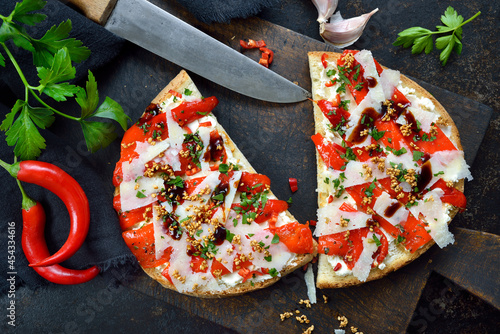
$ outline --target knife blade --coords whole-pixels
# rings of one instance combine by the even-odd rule
[[[291,103],[303,101],[311,96],[309,92],[237,51],[206,34],[158,7],[144,0],[68,0],[72,4],[80,9],[87,17],[104,26],[107,30],[144,48],[180,66],[224,87],[250,97],[261,100],[278,103]]]

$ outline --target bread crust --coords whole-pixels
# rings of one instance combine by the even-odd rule
[[[301,267],[311,261],[317,252],[317,244],[314,240],[314,252],[310,254],[298,254],[292,264],[289,264],[280,271],[280,275],[265,281],[257,282],[252,283],[248,281],[222,291],[213,291],[199,288],[192,292],[182,292],[183,294],[205,298],[220,298],[240,295],[249,292],[267,287],[275,283],[282,277]],[[152,101],[152,103],[159,104],[168,99],[173,95],[169,91],[184,91],[186,88],[201,97],[200,93],[186,71],[182,70]],[[217,122],[217,128],[220,134],[224,137],[224,141],[230,148],[234,157],[239,160],[239,164],[248,172],[257,173],[221,125]],[[164,287],[176,291],[175,286],[166,279],[157,268],[146,268],[142,267],[145,273],[158,282]],[[286,215],[293,221],[297,221],[290,212],[286,210]],[[115,187],[115,195],[119,195],[119,187]]]
[[[340,288],[362,284],[356,277],[351,274],[344,276],[340,276],[336,275],[327,259],[327,255],[319,254],[317,288]],[[419,97],[424,97],[430,99],[435,106],[435,110],[441,117],[444,124],[451,126],[451,140],[459,150],[462,150],[459,133],[454,121],[445,109],[429,92],[412,80],[401,74],[402,85],[408,87],[415,89],[415,94]],[[419,257],[436,243],[432,240],[413,253],[408,252],[401,244],[396,246],[401,249],[401,255],[397,257],[383,269],[375,268],[371,270],[366,282],[381,278],[413,261]],[[332,60],[336,62],[340,57],[341,53],[318,51],[313,51],[308,53],[313,95],[313,100],[319,98],[315,95],[315,87],[318,88],[319,74],[322,66],[321,57],[325,52],[328,56],[328,60]],[[315,131],[325,136],[325,133],[321,124],[324,116],[317,104],[313,102],[314,108]],[[327,201],[327,194],[319,192],[318,199],[318,206],[321,207],[325,205]],[[319,171],[324,169],[324,163],[316,150],[316,160]],[[464,179],[455,182],[454,187],[462,192],[464,191]],[[449,224],[460,209],[453,206],[449,213],[450,219]],[[317,178],[318,186],[322,184],[324,178],[318,171]],[[385,69],[388,67],[381,66]]]

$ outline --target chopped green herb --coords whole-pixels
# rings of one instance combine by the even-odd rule
[[[381,246],[382,244],[376,235],[376,234],[371,235],[373,236],[373,241],[374,239],[376,246],[377,244],[377,247]]]
[[[355,90],[360,91],[363,89],[363,82],[361,82],[357,84],[354,88]]]
[[[278,234],[274,234],[273,238],[271,242],[271,244],[275,244],[279,243],[279,236]]]
[[[364,192],[365,195],[369,197],[372,197],[373,195],[373,190],[374,190],[376,186],[375,182],[378,180],[375,178],[370,185]]]
[[[413,151],[413,161],[417,161],[421,159],[425,154],[424,152],[417,151]]]
[[[326,73],[327,76],[332,76],[336,74],[336,70],[334,69],[329,69]]]
[[[212,200],[219,201],[224,201],[224,194],[222,193],[220,193],[214,196],[212,196]]]
[[[273,268],[269,269],[269,276],[270,274],[273,278],[274,277],[278,276],[279,272],[275,269],[277,268]]]
[[[184,183],[183,179],[179,176],[177,176],[173,179],[169,179],[166,183],[170,185],[174,185],[179,188],[184,188]]]
[[[147,197],[143,192],[139,191],[137,191],[136,197],[141,198],[145,198]]]
[[[392,153],[397,156],[399,156],[405,153],[407,153],[407,151],[405,147],[403,147],[399,150],[392,150]]]
[[[339,107],[345,110],[346,111],[350,110],[349,109],[350,100],[342,100],[339,105]]]
[[[226,230],[226,240],[230,242],[231,243],[235,235],[235,234],[232,233],[228,230]]]
[[[370,133],[371,136],[377,141],[383,137],[386,131],[378,131],[376,127],[373,127],[372,131]]]
[[[186,88],[185,89],[183,94],[187,96],[190,96],[192,93],[192,91]]]

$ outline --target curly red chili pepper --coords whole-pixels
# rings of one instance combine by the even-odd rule
[[[45,213],[43,208],[40,203],[34,201],[25,196],[24,192],[21,187],[23,194],[23,206],[22,213],[23,219],[22,246],[25,256],[30,263],[34,263],[39,262],[50,256],[44,237],[45,217]],[[42,267],[34,267],[34,270],[41,276],[51,282],[58,284],[63,284],[67,285],[84,283],[96,277],[100,270],[96,266],[83,270],[68,269],[57,264],[48,266]]]
[[[90,218],[90,214],[88,200],[83,190],[76,180],[57,166],[48,163],[36,161],[24,161],[10,165],[6,164],[2,160],[1,165],[8,170],[11,175],[21,181],[36,184],[49,190],[59,197],[63,201],[67,208],[70,216],[70,232],[67,240],[60,250],[51,256],[47,253],[47,258],[36,257],[38,261],[33,261],[29,266],[48,266],[62,262],[70,258],[82,245],[88,233]]]

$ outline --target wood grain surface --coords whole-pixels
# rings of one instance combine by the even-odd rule
[[[472,274],[486,268],[479,259],[491,255],[490,251],[498,248],[498,237],[455,228],[457,243],[443,250],[435,246],[416,261],[383,279],[356,287],[333,290],[318,290],[319,303],[309,310],[297,302],[307,298],[302,269],[289,275],[272,287],[239,297],[220,300],[207,300],[189,297],[165,289],[144,275],[125,284],[129,288],[170,304],[202,318],[239,332],[251,333],[274,332],[300,332],[315,324],[315,333],[329,333],[340,326],[336,318],[339,314],[349,317],[349,326],[353,325],[368,333],[400,333],[405,331],[430,273],[434,269],[493,304],[498,306],[498,291],[494,283],[499,271],[494,263],[486,262],[490,271],[483,281]],[[194,74],[190,73],[204,96],[216,95],[221,102],[214,112],[221,123],[255,168],[271,178],[273,190],[281,200],[289,198],[288,177],[297,177],[300,190],[292,196],[294,203],[290,210],[300,222],[316,218],[316,180],[315,153],[310,137],[315,132],[310,101],[289,105],[281,105],[254,100],[230,91]],[[155,1],[161,6],[219,40],[239,50],[239,38],[264,39],[270,49],[275,50],[275,59],[271,69],[306,89],[311,89],[307,61],[307,50],[334,50],[324,44],[289,30],[255,18],[244,20],[233,20],[230,25],[223,24],[203,25],[174,4]],[[149,102],[178,72],[180,68],[145,51],[130,46],[127,55],[98,78],[104,88],[103,94],[113,96],[126,107],[126,111],[133,119],[139,117]],[[434,86],[419,82],[442,103],[455,120],[460,131],[467,161],[472,164],[491,117],[491,108]],[[296,310],[308,317],[310,325],[301,324],[292,318],[280,322],[279,313]],[[257,50],[245,50],[244,54],[256,60],[261,56]],[[482,244],[490,246],[474,250],[475,245]],[[464,273],[463,266],[468,266],[471,274]],[[328,298],[328,303],[322,303],[322,294]],[[481,117],[469,117],[472,113]]]
[[[117,0],[67,0],[68,3],[83,14],[88,18],[97,23],[101,25],[105,24],[114,7],[116,4]]]

